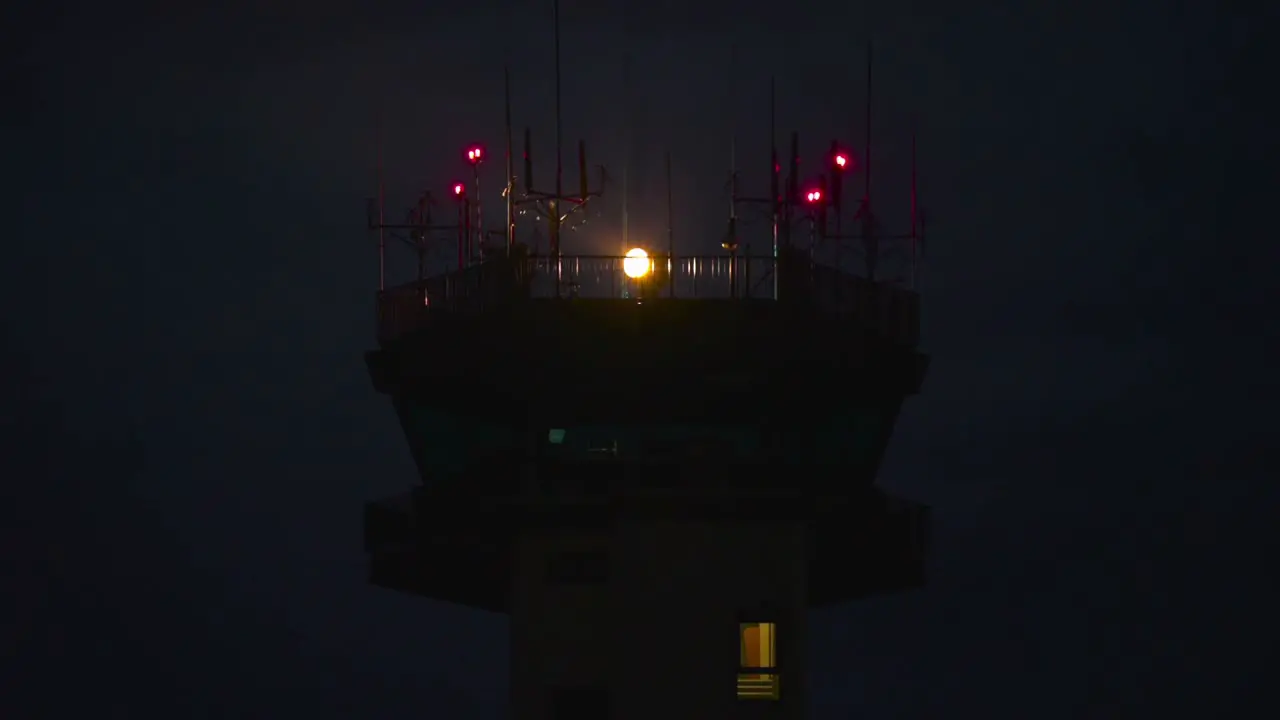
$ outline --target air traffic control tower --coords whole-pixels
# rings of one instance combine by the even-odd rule
[[[918,295],[899,285],[853,274],[815,260],[817,191],[800,188],[793,141],[791,172],[784,182],[773,162],[774,247],[758,257],[739,250],[733,236],[715,256],[681,256],[673,245],[624,258],[562,255],[555,241],[562,212],[551,213],[552,252],[539,255],[521,248],[509,223],[506,247],[480,255],[470,208],[459,211],[458,264],[442,274],[378,292],[376,348],[365,355],[373,386],[391,400],[422,481],[405,495],[366,504],[365,541],[371,582],[377,586],[510,616],[510,713],[514,720],[698,718],[802,718],[808,713],[806,611],[922,585],[928,522],[927,507],[887,495],[875,480],[903,401],[920,389],[928,360],[917,348]],[[526,189],[523,197],[554,207],[573,198]],[[431,230],[419,216],[409,233]]]

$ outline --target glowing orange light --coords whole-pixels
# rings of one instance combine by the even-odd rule
[[[623,264],[624,274],[630,278],[637,279],[646,275],[651,269],[652,261],[648,257],[646,251],[640,248],[633,248],[627,252]]]

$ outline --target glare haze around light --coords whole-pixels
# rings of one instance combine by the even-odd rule
[[[624,260],[623,267],[624,272],[627,277],[635,279],[641,278],[648,273],[650,266],[646,250],[638,248],[633,248],[627,252]]]

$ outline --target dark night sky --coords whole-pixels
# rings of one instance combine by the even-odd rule
[[[1255,717],[1273,712],[1277,593],[1265,569],[1275,553],[1276,378],[1263,350],[1276,334],[1269,291],[1280,254],[1267,235],[1276,138],[1266,120],[1276,45],[1262,41],[1277,12],[1264,2],[959,3],[791,4],[785,20],[756,0],[729,20],[710,3],[565,1],[567,139],[585,135],[595,156],[619,172],[624,113],[635,127],[636,233],[661,226],[659,155],[673,148],[681,248],[710,248],[722,223],[729,109],[738,111],[743,165],[763,169],[768,73],[779,76],[782,124],[812,143],[860,134],[862,56],[869,36],[877,46],[876,134],[884,213],[904,217],[906,128],[919,120],[922,194],[933,218],[925,279],[925,344],[935,361],[923,395],[909,402],[882,476],[889,487],[937,507],[933,581],[926,591],[820,612],[814,640],[814,717]],[[551,151],[550,54],[535,38],[550,28],[549,10],[489,0],[468,4],[257,1],[145,11],[125,5],[21,8],[5,22],[6,164],[19,227],[3,264],[3,446],[6,645],[17,670],[0,673],[0,711],[7,717],[140,717],[160,710],[172,717],[496,717],[503,711],[505,623],[487,616],[366,587],[360,547],[361,502],[405,490],[415,474],[386,399],[372,392],[360,356],[371,344],[376,258],[363,230],[363,198],[372,194],[376,119],[381,105],[393,208],[461,174],[458,152],[473,140],[500,149],[502,39],[512,37],[517,123],[533,125],[542,157]],[[632,48],[637,85],[628,102],[616,87],[624,45]],[[606,243],[616,201],[571,250]],[[729,46],[738,45],[738,99],[726,101]]]

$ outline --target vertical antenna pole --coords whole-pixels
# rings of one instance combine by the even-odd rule
[[[872,131],[871,127],[872,121],[872,47],[869,41],[867,52],[866,79],[864,155],[864,200],[869,206],[871,194],[871,137]]]
[[[505,169],[505,187],[504,194],[506,198],[506,242],[508,257],[512,253],[514,245],[514,179],[513,162],[510,77],[509,66],[504,66],[504,104],[506,148]]]
[[[872,44],[868,40],[867,53],[865,113],[864,160],[864,194],[862,211],[863,231],[863,239],[865,247],[865,261],[868,279],[875,281],[878,264],[878,244],[874,234],[875,230],[871,204],[871,146],[872,124]]]
[[[669,297],[675,298],[674,284],[675,264],[673,222],[673,193],[671,153],[668,149],[666,157],[667,213],[668,271]]]
[[[630,93],[630,57],[628,52],[623,58],[623,88],[624,96],[623,101],[624,123],[624,154],[622,186],[622,232],[621,239],[622,245],[620,255],[624,255],[630,249],[629,240],[629,182],[631,155],[633,139],[632,132]]]
[[[458,213],[458,217],[457,226],[458,230],[457,245],[457,267],[458,271],[462,271],[465,266],[465,255],[469,232],[469,209],[468,202],[464,197],[462,201],[457,203]]]
[[[483,228],[483,208],[480,181],[480,166],[483,161],[478,161],[473,164],[473,169],[475,193],[475,238],[474,251],[468,261],[484,260],[484,248],[485,238]]]
[[[793,130],[790,139],[790,148],[789,171],[785,186],[783,204],[783,216],[784,244],[789,252],[793,246],[793,222],[796,210],[795,206],[798,195],[799,181],[799,147],[798,132]]]
[[[378,190],[378,223],[379,267],[379,291],[385,291],[385,250],[385,191],[383,157],[383,134],[381,110],[380,108],[376,120],[376,170]]]
[[[834,215],[835,233],[836,238],[842,237],[842,206],[843,184],[841,176],[842,169],[834,166],[831,173],[832,181],[832,202],[835,211]],[[842,241],[838,239],[834,244],[836,260],[835,264],[837,268],[841,267],[840,257]],[[832,144],[833,154],[838,151],[838,142],[833,139]],[[828,158],[829,163],[833,158]]]
[[[917,288],[918,256],[918,233],[917,183],[916,129],[913,122],[911,141],[911,176],[910,199],[910,238],[911,246],[910,287],[913,291]]]
[[[728,87],[728,96],[725,103],[730,113],[730,168],[731,172],[730,183],[729,215],[728,236],[725,243],[730,251],[729,277],[731,298],[737,298],[737,215],[736,210],[738,195],[738,175],[736,163],[736,114],[733,106],[734,90],[734,77],[736,66],[736,44],[731,44],[730,49]]]
[[[425,194],[419,201],[418,207],[413,216],[413,223],[418,226],[413,232],[417,253],[418,267],[417,274],[420,302],[425,305],[427,300],[425,282],[425,263],[427,234],[431,225],[431,220],[427,196]]]
[[[465,214],[463,225],[463,232],[465,239],[465,247],[464,264],[460,265],[460,270],[466,265],[470,265],[473,255],[473,237],[472,220],[473,216],[470,198],[464,198],[463,203]]]
[[[562,196],[562,177],[563,173],[562,160],[561,74],[560,37],[560,0],[554,0],[553,20],[554,26],[554,69],[555,79],[554,83],[556,164],[555,195],[552,205],[551,242],[553,256],[556,264],[555,273],[556,277],[555,286],[556,298],[560,297],[561,271],[560,224],[562,216],[560,204]]]
[[[771,162],[770,171],[770,204],[772,211],[772,246],[773,266],[772,270],[773,286],[772,291],[774,300],[778,300],[779,276],[778,258],[779,254],[779,186],[778,182],[780,169],[776,141],[776,79],[771,76],[770,85],[770,98],[769,102]]]
[[[738,196],[738,176],[736,164],[736,112],[733,106],[734,88],[734,78],[736,66],[736,45],[731,45],[730,52],[727,107],[730,113],[730,167],[731,171],[730,186],[731,195],[729,208],[731,241],[736,238],[736,221],[737,217],[736,208]]]

